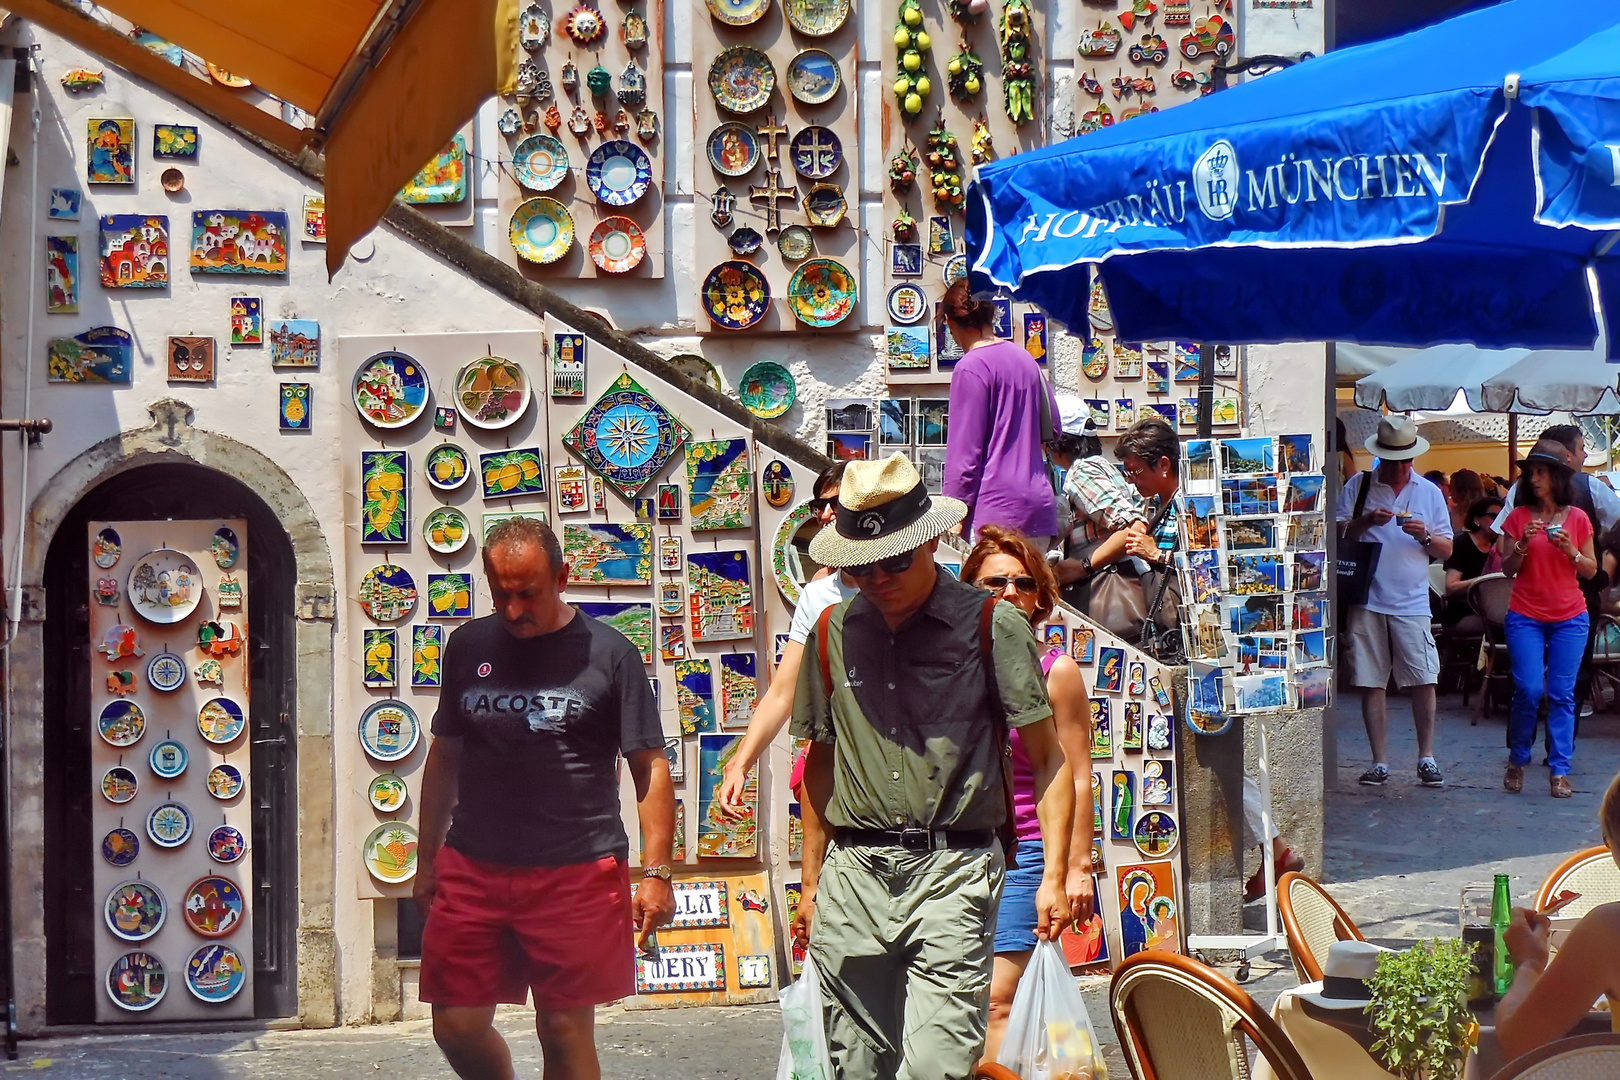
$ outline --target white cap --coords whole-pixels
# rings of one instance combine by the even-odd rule
[[[1056,392],[1055,397],[1058,407],[1061,430],[1066,434],[1080,436],[1097,434],[1097,430],[1092,421],[1090,409],[1082,399],[1075,395]]]

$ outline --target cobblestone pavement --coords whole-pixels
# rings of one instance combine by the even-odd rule
[[[1606,713],[1584,721],[1574,764],[1575,798],[1549,799],[1544,768],[1528,768],[1524,794],[1512,797],[1501,790],[1504,724],[1500,716],[1473,726],[1458,697],[1442,698],[1436,754],[1448,781],[1442,790],[1415,784],[1416,747],[1407,700],[1392,696],[1389,704],[1392,780],[1383,788],[1362,787],[1355,782],[1368,761],[1357,701],[1351,697],[1328,718],[1336,733],[1339,769],[1327,795],[1327,866],[1313,868],[1369,938],[1391,946],[1455,932],[1459,890],[1466,884],[1489,884],[1497,871],[1511,874],[1516,902],[1527,901],[1547,872],[1570,851],[1599,842],[1598,805],[1608,781],[1620,768],[1620,717]],[[452,1080],[424,1021],[322,1031],[94,1036],[27,1041],[17,1063],[0,1062],[0,1078],[28,1075],[76,1080],[347,1080],[374,1075],[392,1080]],[[605,1076],[617,1080],[771,1080],[781,1033],[777,1009],[766,1007],[629,1012],[616,1008],[601,1010],[597,1030]],[[527,1013],[512,1009],[499,1016],[523,1080],[541,1080],[539,1053]],[[1127,1077],[1108,1018],[1105,979],[1087,979],[1082,989],[1115,1078]],[[1255,961],[1247,988],[1266,1007],[1294,978],[1285,953]],[[1263,926],[1262,905],[1254,904],[1245,913],[1251,929]]]

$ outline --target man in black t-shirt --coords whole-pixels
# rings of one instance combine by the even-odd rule
[[[547,1078],[598,1080],[600,1073],[594,1042],[594,1006],[635,993],[634,929],[638,946],[674,913],[670,876],[675,804],[657,709],[638,650],[615,630],[578,612],[559,597],[568,572],[551,528],[533,519],[510,519],[493,528],[482,552],[496,612],[456,629],[446,645],[442,688],[421,789],[421,833],[415,899],[427,916],[422,949],[421,998],[433,1004],[434,1034],[450,1065],[463,1080],[513,1080],[510,1052],[492,1023],[497,1003],[522,1004],[532,989]],[[644,848],[644,881],[632,900],[628,869],[628,839],[620,819],[617,759],[623,754],[635,783]]]

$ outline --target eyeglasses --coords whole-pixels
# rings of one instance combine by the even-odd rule
[[[833,498],[817,497],[809,500],[808,505],[812,513],[818,514],[833,505],[837,501]]]
[[[1133,481],[1138,477],[1152,471],[1153,468],[1144,464],[1140,466],[1124,466],[1121,470],[1122,474],[1127,481]]]
[[[877,562],[847,567],[842,571],[854,578],[867,578],[880,569],[886,575],[897,575],[911,569],[917,552],[914,550]]]
[[[1038,591],[1038,582],[1032,576],[1022,575],[1016,576],[996,575],[979,579],[976,583],[977,587],[984,590],[998,593],[1004,591],[1009,583],[1013,584],[1019,593],[1032,594]]]

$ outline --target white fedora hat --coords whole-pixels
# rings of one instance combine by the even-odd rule
[[[1416,422],[1408,416],[1401,414],[1388,414],[1380,420],[1375,434],[1367,439],[1364,445],[1369,453],[1382,460],[1391,461],[1411,460],[1428,451],[1429,445],[1427,440],[1418,435]]]
[[[1355,940],[1334,942],[1323,963],[1323,978],[1320,982],[1303,984],[1295,996],[1321,1008],[1363,1010],[1371,1003],[1371,994],[1366,982],[1375,974],[1378,957],[1387,950],[1373,943]]]
[[[914,549],[939,536],[967,517],[966,503],[946,496],[930,496],[914,466],[899,451],[883,461],[852,461],[846,468],[840,486],[834,523],[818,532],[810,543],[809,556],[824,566],[842,568],[882,561]]]

